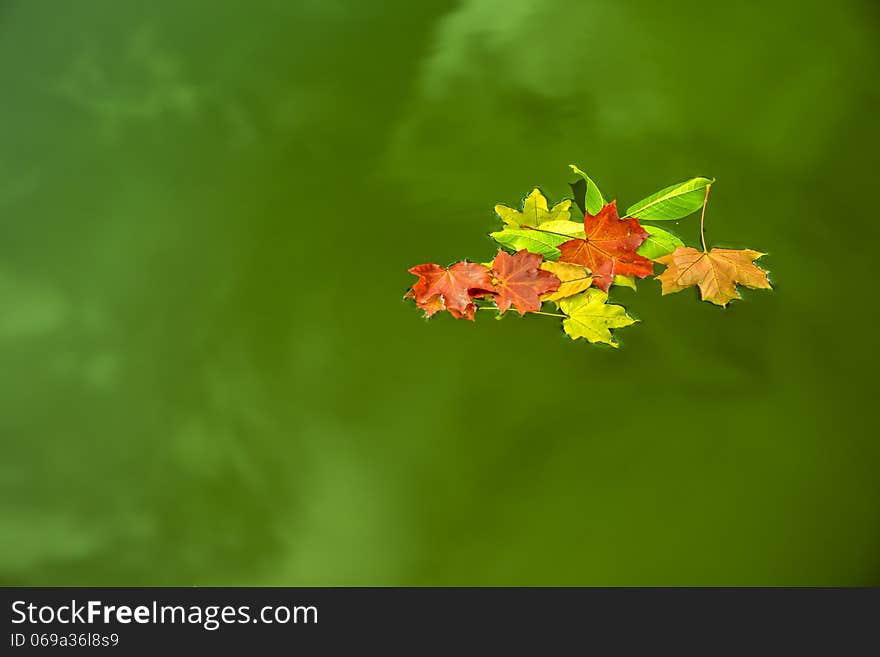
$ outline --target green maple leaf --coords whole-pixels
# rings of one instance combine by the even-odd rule
[[[508,227],[517,228],[524,226],[537,227],[544,223],[552,221],[569,220],[571,216],[570,212],[571,200],[566,199],[558,203],[549,210],[546,197],[536,187],[523,201],[522,212],[502,204],[495,205],[495,211]]]
[[[593,343],[604,343],[616,348],[618,344],[613,339],[610,329],[626,327],[633,324],[637,321],[627,315],[624,307],[618,305],[606,303],[608,295],[600,289],[590,288],[582,293],[559,301],[557,306],[567,316],[563,321],[563,327],[566,333],[573,339],[584,338]]]

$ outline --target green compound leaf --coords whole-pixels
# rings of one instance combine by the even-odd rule
[[[546,197],[536,187],[529,195],[524,198],[521,211],[514,209],[502,204],[496,205],[494,209],[496,213],[504,222],[507,227],[514,228],[525,226],[537,227],[544,223],[552,221],[569,220],[571,216],[570,212],[571,200],[566,199],[558,203],[549,210]]]
[[[501,231],[490,233],[491,237],[502,246],[515,251],[525,249],[530,252],[542,255],[548,260],[556,260],[560,256],[559,245],[575,237],[583,238],[584,234],[583,224],[576,222],[564,220],[555,220],[542,223],[540,229],[520,228],[516,229],[508,228]]]
[[[679,237],[668,231],[651,225],[644,224],[642,226],[649,235],[639,248],[637,253],[652,260],[673,252],[679,246],[684,246],[684,242]]]
[[[702,208],[706,194],[706,188],[713,183],[714,179],[699,177],[684,182],[669,186],[629,207],[626,212],[625,217],[635,217],[641,220],[673,220],[685,217]]]
[[[506,229],[501,231],[490,233],[491,237],[502,246],[514,251],[525,249],[530,252],[542,255],[549,260],[557,260],[561,253],[556,247],[569,239],[568,237],[525,229]]]
[[[637,320],[631,318],[627,315],[624,307],[618,305],[606,303],[608,295],[600,289],[590,288],[582,293],[559,301],[559,309],[567,316],[563,321],[564,331],[573,339],[584,338],[593,343],[604,343],[616,348],[618,344],[613,339],[610,329],[621,328],[634,324]]]
[[[576,175],[581,177],[584,182],[583,189],[583,198],[580,197],[580,189],[581,185],[572,185],[573,192],[575,192],[575,200],[582,211],[588,212],[592,215],[596,215],[606,203],[604,198],[598,187],[588,174],[573,164],[568,165]]]

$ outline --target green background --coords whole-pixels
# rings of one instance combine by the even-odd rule
[[[880,13],[874,2],[570,2],[547,0],[216,2],[0,2],[0,580],[3,584],[504,585],[880,584],[880,450],[875,425],[877,349],[875,267]],[[765,250],[775,291],[750,291],[724,311],[687,292],[661,298],[657,280],[614,293],[642,323],[619,331],[619,351],[568,340],[553,317],[426,321],[401,297],[413,279],[405,270],[416,263],[489,259],[496,202],[512,205],[537,184],[555,201],[568,193],[570,161],[588,170],[608,197],[625,206],[669,184],[697,175],[716,176],[706,218],[709,244]],[[699,243],[696,215],[674,227],[691,244]]]

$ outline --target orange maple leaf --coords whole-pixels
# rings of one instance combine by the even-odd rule
[[[445,309],[445,305],[442,297],[439,293],[430,297],[424,302],[416,302],[417,307],[424,311],[427,318],[429,318],[436,313]],[[404,298],[411,298],[415,299],[414,291],[410,290],[405,294]]]
[[[427,318],[442,309],[448,310],[454,317],[473,320],[476,307],[472,300],[495,291],[486,267],[476,263],[460,262],[446,268],[433,264],[421,264],[407,270],[420,278],[405,297],[414,298],[418,307],[425,311]]]
[[[540,269],[544,257],[523,249],[512,255],[500,249],[492,264],[493,282],[496,294],[495,301],[500,313],[504,313],[512,305],[522,316],[527,312],[538,312],[541,307],[540,295],[557,290],[561,282],[553,273]]]
[[[578,264],[589,268],[594,276],[594,284],[606,292],[612,283],[615,275],[632,275],[643,278],[653,273],[653,264],[651,260],[637,254],[636,251],[647,238],[648,234],[640,225],[637,218],[620,219],[616,207],[616,201],[604,205],[596,215],[585,213],[584,223],[585,239],[576,238],[559,245],[560,255],[559,261]]]
[[[656,259],[658,263],[666,265],[665,271],[656,278],[662,282],[662,295],[674,293],[692,286],[699,286],[701,299],[725,307],[729,301],[741,297],[735,288],[737,283],[753,289],[770,289],[771,285],[764,270],[752,263],[765,254],[750,249],[738,250],[714,248],[707,252],[688,247],[679,246],[672,253]]]

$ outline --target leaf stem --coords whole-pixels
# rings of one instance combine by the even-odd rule
[[[549,313],[541,311],[528,311],[528,314],[535,314],[556,317],[567,318],[568,315],[553,313]],[[497,311],[497,307],[485,306],[478,306],[476,310],[493,310]]]
[[[570,239],[580,239],[568,234],[547,230],[536,227],[521,225],[521,228],[524,228],[528,230],[533,230],[535,231],[569,238]]]
[[[706,185],[706,192],[702,209],[701,216],[700,231],[702,247],[703,247],[704,253],[708,252],[705,239],[704,222],[706,207],[708,200],[709,194],[711,187],[711,183]]]

